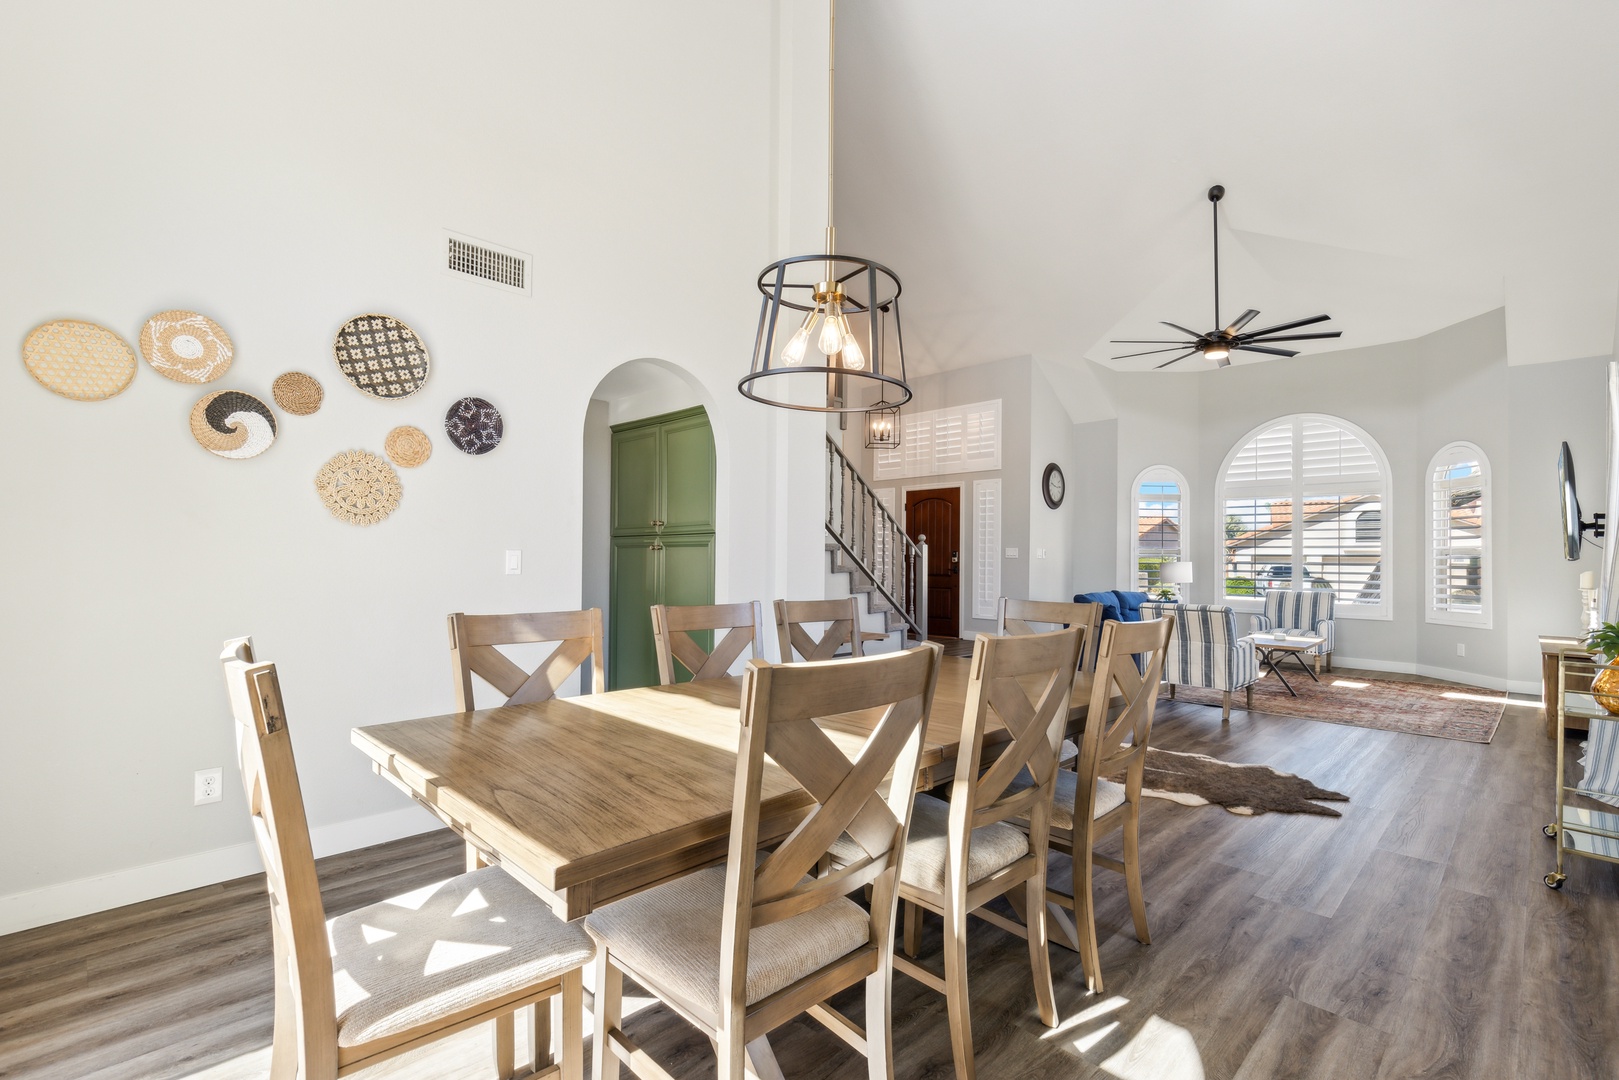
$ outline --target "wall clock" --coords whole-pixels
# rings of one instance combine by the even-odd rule
[[[1065,488],[1064,476],[1059,466],[1055,463],[1050,463],[1045,468],[1042,481],[1042,490],[1045,502],[1049,507],[1054,509],[1060,507],[1064,498]]]

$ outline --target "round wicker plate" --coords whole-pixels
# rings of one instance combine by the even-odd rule
[[[291,371],[278,376],[272,383],[272,394],[277,405],[292,415],[310,415],[318,411],[323,401],[324,391],[319,381],[304,372]]]
[[[234,353],[232,341],[221,326],[202,315],[192,311],[170,310],[153,315],[146,323],[139,338],[141,352],[147,361],[157,372],[174,381],[190,384],[203,384],[221,377],[232,363]]]
[[[334,342],[334,357],[342,373],[356,388],[375,397],[389,399],[409,396],[421,388],[429,374],[430,362],[425,344],[405,323],[387,315],[367,314],[350,319],[340,330]]]
[[[464,397],[453,404],[446,414],[445,423],[446,433],[457,448],[470,455],[482,455],[494,449],[503,438],[503,419],[499,411],[485,399],[474,397]]]
[[[432,443],[427,434],[417,427],[409,425],[402,425],[391,430],[386,437],[384,447],[388,458],[395,464],[404,468],[414,468],[423,464],[430,458],[432,451]]]
[[[60,320],[41,325],[30,333],[22,348],[23,361],[31,375],[49,391],[73,400],[88,401],[104,400],[121,393],[133,380],[137,366],[133,349],[114,332],[96,324],[72,320]]]
[[[272,410],[257,397],[238,391],[218,391],[207,395],[197,402],[190,415],[190,426],[193,436],[200,445],[215,455],[232,459],[243,459],[256,456],[269,448],[276,436],[276,423]]]
[[[383,459],[369,452],[355,450],[340,452],[324,464],[316,474],[315,487],[320,497],[334,517],[354,525],[371,525],[385,520],[398,506],[403,490],[396,473]]]

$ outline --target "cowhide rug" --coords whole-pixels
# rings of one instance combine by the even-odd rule
[[[1259,764],[1231,763],[1206,756],[1158,749],[1148,746],[1142,794],[1190,805],[1217,804],[1233,813],[1247,815],[1275,812],[1341,816],[1339,811],[1310,800],[1348,801],[1348,795],[1320,788],[1309,780]],[[1123,782],[1122,774],[1112,779]]]

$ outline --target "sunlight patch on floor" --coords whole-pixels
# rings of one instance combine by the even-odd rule
[[[1493,704],[1498,704],[1531,708],[1539,710],[1544,706],[1541,700],[1511,699],[1504,696],[1487,695],[1461,692],[1445,692],[1440,695],[1448,699],[1475,701]]]
[[[1120,1080],[1204,1080],[1205,1075],[1195,1041],[1188,1030],[1152,1015],[1130,1041],[1099,1066],[1108,1074]]]
[[[1364,689],[1369,687],[1370,683],[1341,679],[1336,679],[1330,684],[1335,687],[1353,689]]]

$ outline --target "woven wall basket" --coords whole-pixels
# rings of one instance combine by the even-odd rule
[[[345,377],[358,389],[373,396],[386,399],[407,397],[420,389],[428,377],[430,365],[427,349],[416,333],[402,321],[386,315],[368,314],[350,319],[338,333],[333,346],[334,358]]]
[[[133,380],[137,365],[133,349],[114,332],[96,324],[72,320],[60,320],[41,325],[31,332],[23,345],[22,354],[25,367],[39,383],[52,392],[72,400],[87,401],[103,400],[121,393]]]
[[[499,411],[485,399],[474,397],[464,397],[453,404],[446,414],[445,423],[446,433],[457,448],[468,455],[482,455],[494,449],[503,438],[503,419]]]
[[[318,411],[323,401],[324,391],[319,381],[304,372],[291,371],[278,376],[272,383],[272,394],[277,405],[289,414],[302,416],[310,415]]]
[[[190,416],[191,433],[198,443],[215,455],[232,459],[243,459],[256,456],[268,449],[275,439],[277,431],[275,418],[269,407],[258,398],[240,391],[219,391],[207,395],[194,406]]]
[[[315,477],[315,487],[320,497],[334,517],[351,524],[364,526],[384,521],[398,506],[403,491],[398,476],[387,462],[372,453],[356,450],[339,452],[322,466]]]
[[[157,372],[174,381],[190,384],[208,383],[222,376],[232,363],[234,352],[232,341],[221,326],[206,317],[192,311],[172,310],[153,315],[146,323],[139,338],[141,352],[147,361]]]
[[[402,425],[391,430],[386,437],[384,446],[388,458],[395,464],[404,468],[414,468],[423,464],[430,458],[432,451],[432,443],[426,433],[414,426]]]

